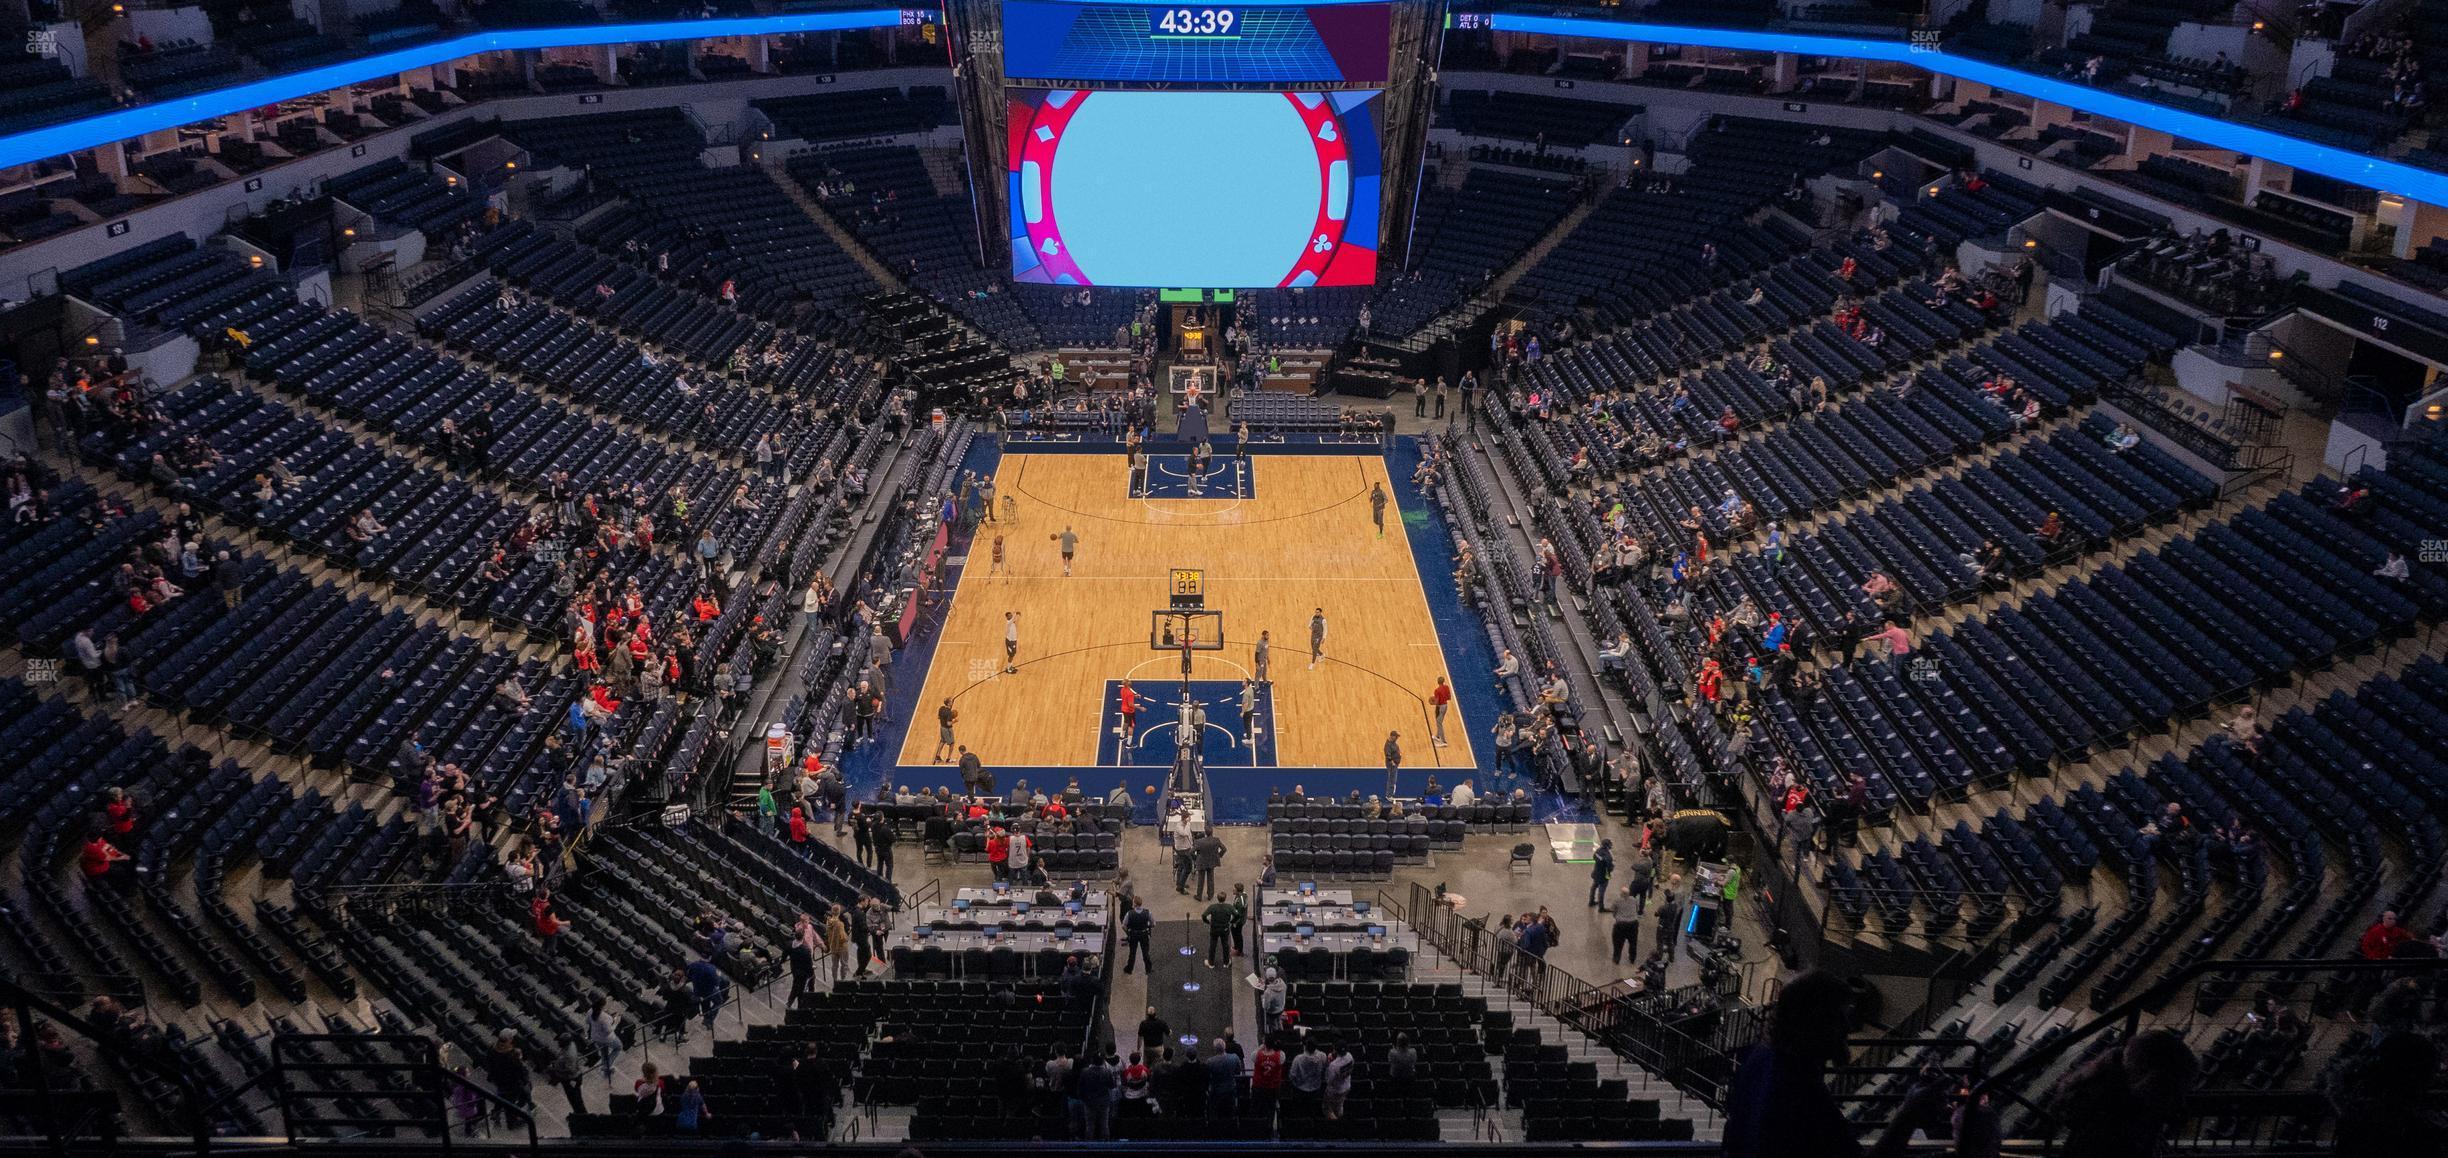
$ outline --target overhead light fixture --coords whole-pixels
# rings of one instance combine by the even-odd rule
[[[1872,176],[1874,180],[1883,180],[1885,175],[1883,170],[1874,170]]]
[[[249,258],[250,267],[259,268],[263,265],[263,257],[259,254],[251,254]]]
[[[343,230],[344,237],[352,238],[356,236],[356,230],[352,227],[348,227]]]
[[[516,170],[518,166],[515,160],[505,162],[505,168],[509,170]]]
[[[2023,243],[2023,247],[2028,250],[2037,249],[2038,243],[2036,239],[2026,238]]]
[[[100,340],[97,335],[88,334],[84,339],[84,344],[91,347],[100,345]]]
[[[2268,356],[2270,361],[2278,361],[2284,359],[2284,350],[2272,349]]]

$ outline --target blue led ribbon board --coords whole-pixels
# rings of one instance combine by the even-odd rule
[[[2448,205],[2448,176],[2362,153],[2154,103],[2148,100],[1898,41],[1795,33],[1677,26],[1583,17],[1500,12],[1486,15],[1493,29],[1601,40],[1697,46],[1896,62],[1998,88],[2432,204]],[[0,166],[20,164],[490,51],[872,28],[900,25],[910,13],[900,8],[699,20],[486,31],[0,137]],[[1245,0],[1239,7],[1281,4],[1287,0]],[[1311,8],[1334,0],[1288,0]],[[1145,7],[1144,0],[1116,0]]]
[[[1602,19],[1496,12],[1489,17],[1494,30],[1616,41],[1683,45],[1903,63],[1935,73],[1976,82],[2187,139],[2434,204],[2448,205],[2448,175],[2252,126],[2161,105],[2143,99],[1972,58],[1921,48],[1905,41],[1663,25]]]
[[[26,163],[305,96],[487,52],[775,34],[854,30],[903,25],[912,17],[935,18],[935,10],[869,9],[853,11],[694,20],[492,30],[421,44],[189,96],[139,106],[0,137],[0,167]]]

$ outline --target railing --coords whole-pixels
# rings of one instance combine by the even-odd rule
[[[2220,486],[2219,496],[2223,501],[2246,491],[2272,477],[2284,477],[2292,473],[2295,455],[2291,449],[2279,444],[2241,447],[2230,470],[2239,471]]]
[[[1668,1022],[1652,1007],[1664,999],[1694,997],[1696,989],[1649,996],[1657,1000],[1641,1002],[1645,992],[1630,982],[1617,981],[1594,985],[1553,964],[1506,950],[1486,918],[1468,919],[1425,886],[1413,882],[1407,903],[1390,905],[1426,944],[1486,980],[1713,1108],[1722,1108],[1736,1049],[1757,1039],[1760,1011],[1737,1000],[1721,1003],[1699,1016]],[[1701,1027],[1701,1033],[1686,1031],[1685,1026]]]
[[[213,1135],[208,1092],[188,1069],[160,1065],[151,1055],[128,1050],[69,1009],[48,1000],[7,977],[0,977],[0,998],[16,1013],[18,1041],[31,1043],[37,1039],[38,1017],[86,1041],[94,1052],[131,1071],[146,1074],[175,1088],[181,1095],[176,1106],[158,1108],[189,1128],[195,1154],[209,1151]],[[84,1100],[70,1096],[74,1091],[57,1089],[50,1049],[23,1049],[20,1079],[35,1096],[23,1112],[54,1154],[90,1153],[82,1149],[68,1112]],[[93,1133],[94,1137],[115,1137],[116,1130],[106,1127]]]
[[[2266,331],[2255,331],[2247,337],[2246,352],[2257,356],[2288,381],[2322,396],[2327,396],[2340,388],[2337,379],[2327,372],[2312,364],[2301,355],[2278,340]]]
[[[2379,33],[2393,26],[2411,10],[2417,7],[2416,0],[2372,0],[2350,12],[2341,23],[2337,45],[2352,45],[2366,35]]]
[[[2129,1038],[2141,1029],[2144,1012],[2170,1008],[2189,987],[2197,991],[2181,1008],[2191,1016],[2174,1026],[2195,1035],[2216,1027],[2211,1017],[2227,1005],[2246,978],[2264,978],[2261,995],[2282,1005],[2303,998],[2306,986],[2312,986],[2311,1005],[2351,1017],[2392,979],[2421,979],[2420,1008],[2406,1010],[2408,1017],[2433,1016],[2439,1007],[2438,982],[2448,971],[2448,958],[2372,960],[2352,959],[2202,960],[2173,971],[2086,1022],[2039,1043],[1970,1086],[1973,1094],[2029,1110],[2016,1135],[2048,1139],[2060,1125],[2029,1093],[2038,1078],[2055,1070],[2077,1047],[2114,1029]],[[2257,1147],[2311,1152],[2324,1149],[2318,1129],[2335,1111],[2327,1096],[2310,1088],[2272,1090],[2215,1086],[2211,1077],[2187,1099],[2191,1141],[2248,1152]],[[2255,1032],[2276,1035],[2282,1045],[2293,1042],[2292,1060],[2277,1072],[2307,1083],[2325,1068],[2308,1050],[2316,1042],[2338,1045],[2334,1035],[2321,1035],[2308,1018],[2296,1019],[2293,1031],[2277,1022],[2294,1017],[2290,1011],[2264,1022],[2257,1010],[2238,1017],[2227,1029],[2244,1037]],[[2233,1079],[2250,1083],[2251,1073],[2235,1073]]]
[[[2102,399],[2140,421],[2185,450],[2223,469],[2230,469],[2239,452],[2238,444],[2188,419],[2175,411],[2153,394],[2130,384],[2113,384],[2102,392]]]

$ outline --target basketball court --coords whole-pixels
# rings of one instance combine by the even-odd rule
[[[1303,781],[1299,769],[1370,771],[1380,792],[1386,733],[1399,730],[1406,773],[1445,769],[1448,782],[1480,763],[1464,713],[1484,727],[1493,706],[1471,702],[1484,679],[1454,679],[1407,525],[1404,506],[1421,500],[1377,455],[1268,454],[1216,460],[1198,498],[1179,485],[1146,487],[1134,498],[1127,459],[1119,453],[1006,453],[995,467],[997,493],[1015,499],[1017,521],[980,524],[940,622],[896,760],[903,783],[946,782],[949,771],[933,764],[935,709],[948,697],[960,713],[957,736],[1008,784],[1023,776],[1038,784],[1076,773],[1093,792],[1111,785],[1098,768],[1146,767],[1152,783],[1172,764],[1185,684],[1182,650],[1158,650],[1175,569],[1203,571],[1203,607],[1220,615],[1196,620],[1188,683],[1207,764],[1219,784],[1255,774],[1265,783],[1231,785],[1235,797]],[[1440,676],[1462,687],[1443,748],[1432,746],[1429,696]],[[1245,723],[1240,704],[1260,631],[1272,633],[1271,684],[1253,689],[1254,717]],[[1140,696],[1139,712],[1126,735],[1115,704],[1126,679]],[[1310,665],[1310,619],[1322,607],[1328,624],[1323,661]],[[1005,672],[1005,613],[1018,612],[1019,646],[1013,671]],[[1387,485],[1386,533],[1380,538],[1371,520],[1370,491]],[[1079,538],[1072,574],[1064,576],[1058,537],[1067,525]],[[988,564],[996,535],[1004,536],[1006,565],[998,574]]]

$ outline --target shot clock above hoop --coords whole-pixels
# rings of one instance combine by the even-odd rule
[[[1170,572],[1169,593],[1169,607],[1176,609],[1200,608],[1204,606],[1204,569],[1174,568]]]

